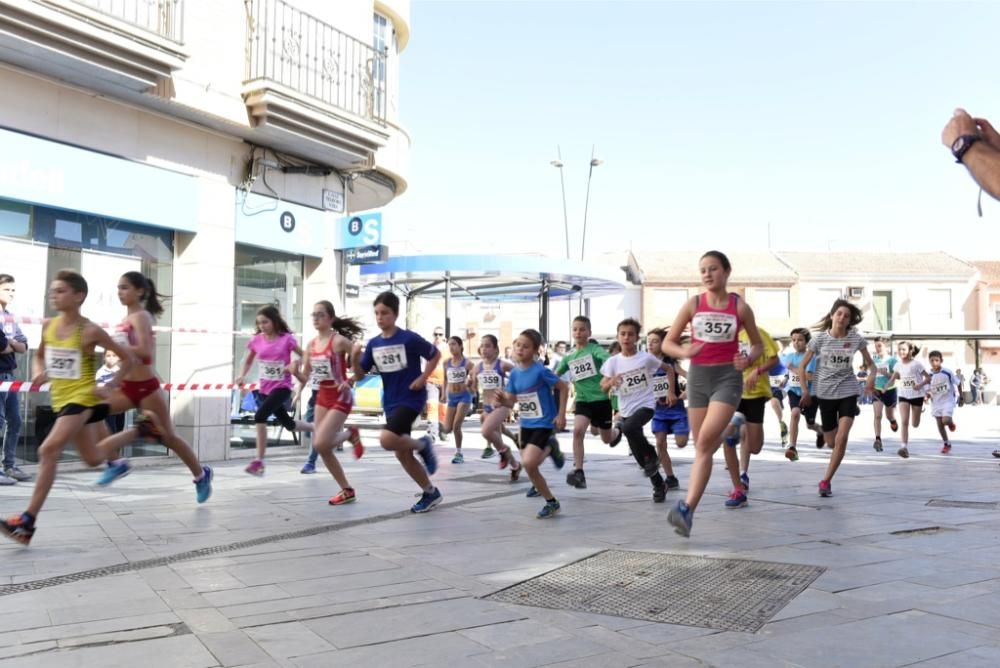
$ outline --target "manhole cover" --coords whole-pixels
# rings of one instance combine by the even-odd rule
[[[483,473],[453,478],[452,481],[475,483],[490,484],[511,485],[509,474],[506,470],[498,474],[496,473]],[[522,472],[522,476],[517,482],[519,483],[527,481],[527,474]]]
[[[963,501],[958,500],[932,499],[925,505],[935,507],[962,508],[991,510],[992,509],[1000,509],[1000,503],[996,502]]]
[[[608,550],[491,594],[484,598],[503,602],[640,619],[658,622],[733,631],[755,632],[826,570],[821,567],[735,559],[722,559],[693,556],[617,550]]]

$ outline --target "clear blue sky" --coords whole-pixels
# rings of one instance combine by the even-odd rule
[[[572,254],[578,256],[591,144],[605,163],[594,170],[588,221],[588,253],[625,249],[767,249],[769,222],[773,249],[943,249],[972,258],[997,257],[1000,239],[1000,205],[984,199],[984,219],[975,214],[977,188],[940,143],[940,132],[956,105],[1000,124],[1000,3],[514,2],[413,0],[412,36],[401,62],[401,105],[404,125],[412,135],[408,192],[385,210],[388,242],[409,239],[420,252],[564,252],[563,215],[558,172],[549,163],[563,147]],[[430,232],[442,224],[452,237]]]

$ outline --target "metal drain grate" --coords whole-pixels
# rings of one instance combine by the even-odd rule
[[[463,482],[474,483],[503,485],[508,486],[512,484],[519,484],[527,481],[527,474],[522,472],[522,477],[515,483],[511,483],[508,473],[505,471],[498,474],[494,473],[483,473],[458,477],[450,480],[454,482]]]
[[[826,570],[822,567],[757,561],[616,550],[608,550],[499,591],[485,597],[495,601],[640,619],[656,622],[743,632],[755,632]]]
[[[79,572],[10,585],[0,585],[0,597],[8,595],[37,590],[69,583],[114,575],[157,567],[281,541],[308,537],[358,526],[408,517],[412,514],[409,510],[405,510],[331,524],[316,526],[294,531],[264,536],[244,541],[203,548],[161,557],[117,564]],[[492,493],[451,502],[442,503],[439,508],[462,506],[521,493],[520,489]]]
[[[980,509],[986,510],[995,509],[1000,509],[1000,503],[996,502],[964,501],[958,500],[932,499],[925,504],[926,506],[937,507],[957,508]]]

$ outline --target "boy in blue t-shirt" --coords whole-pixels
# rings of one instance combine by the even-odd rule
[[[808,428],[817,431],[816,448],[822,448],[824,444],[823,435],[815,420],[818,408],[818,402],[814,401],[807,406],[800,406],[803,380],[808,383],[808,389],[812,392],[812,375],[816,372],[817,358],[812,358],[806,371],[810,378],[800,379],[798,369],[805,354],[807,344],[812,336],[807,328],[795,328],[790,333],[793,352],[781,356],[780,361],[787,368],[788,376],[786,388],[791,414],[789,429],[790,442],[785,452],[785,457],[791,461],[798,461],[797,447],[799,416],[805,417]]]
[[[560,505],[552,493],[538,466],[550,455],[558,469],[563,467],[564,460],[555,437],[555,429],[562,429],[565,425],[565,410],[568,397],[568,386],[551,370],[535,359],[542,342],[540,333],[530,329],[522,332],[514,342],[514,359],[516,366],[510,372],[506,388],[495,392],[496,404],[512,408],[517,401],[521,426],[520,443],[522,450],[522,465],[531,480],[534,490],[546,500],[546,505],[536,514],[539,519],[550,518],[560,510]],[[558,406],[554,394],[557,390]]]
[[[414,332],[396,327],[400,299],[393,293],[388,291],[379,294],[374,301],[374,316],[382,334],[370,340],[360,358],[354,356],[354,382],[363,378],[373,366],[381,376],[383,385],[382,403],[387,423],[380,433],[380,443],[383,448],[394,452],[407,474],[421,487],[423,495],[410,509],[415,513],[427,512],[440,503],[443,497],[429,479],[437,470],[436,456],[433,449],[433,438],[428,434],[416,440],[410,436],[413,423],[421,414],[427,395],[425,388],[428,379],[440,361],[440,352],[430,343]],[[424,461],[424,467],[412,455],[416,451]],[[428,361],[421,372],[421,358]]]

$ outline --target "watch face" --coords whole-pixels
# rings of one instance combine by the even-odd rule
[[[959,136],[954,142],[952,146],[952,151],[955,153],[962,151],[965,146],[966,140],[965,136]]]

